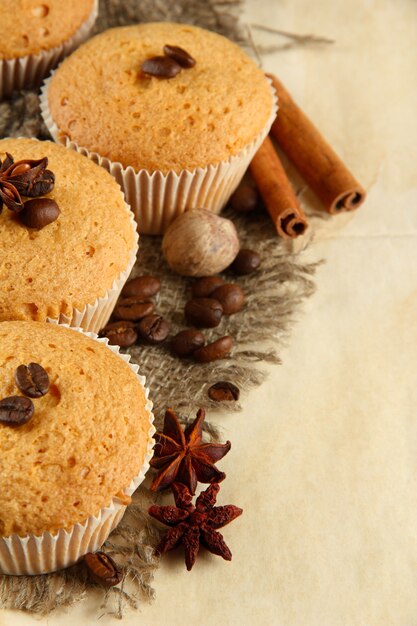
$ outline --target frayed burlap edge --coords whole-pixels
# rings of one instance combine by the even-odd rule
[[[218,380],[230,380],[240,387],[243,401],[250,389],[262,383],[265,377],[261,362],[280,363],[279,351],[287,343],[289,332],[303,301],[314,292],[313,276],[316,265],[302,262],[302,253],[292,254],[289,247],[278,238],[268,217],[260,212],[249,216],[228,215],[236,222],[243,247],[257,248],[262,258],[262,269],[254,275],[237,279],[231,275],[225,277],[241,285],[246,295],[246,305],[239,314],[223,320],[220,327],[206,332],[208,340],[230,333],[235,339],[236,346],[230,358],[208,365],[201,365],[172,358],[167,346],[155,347],[138,346],[131,349],[132,360],[139,362],[150,386],[158,427],[161,423],[165,408],[170,405],[179,411],[184,422],[190,421],[199,406],[240,410],[240,404],[219,406],[208,399],[207,388]],[[45,615],[83,600],[88,593],[90,601],[96,601],[97,615],[105,613],[121,618],[128,607],[136,608],[140,602],[154,599],[152,580],[159,561],[153,556],[153,546],[157,543],[160,532],[146,512],[155,497],[143,485],[136,493],[122,521],[103,548],[125,567],[126,574],[123,585],[106,591],[87,580],[83,567],[79,565],[52,574],[28,577],[0,576],[0,606]],[[148,21],[171,20],[191,23],[215,30],[239,42],[245,41],[245,31],[238,19],[241,0],[106,0],[101,0],[96,32],[112,26]],[[160,240],[142,237],[139,259],[132,275],[150,273],[161,277],[163,286],[157,310],[171,322],[172,334],[184,328],[183,309],[190,292],[191,282],[169,272],[160,253]],[[50,139],[39,114],[38,98],[35,91],[27,91],[16,95],[14,99],[0,104],[0,136],[29,136]],[[219,438],[219,427],[208,423],[205,430],[210,438]]]

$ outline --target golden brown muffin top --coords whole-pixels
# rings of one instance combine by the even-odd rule
[[[272,111],[273,102],[271,89],[263,73],[249,57],[235,44],[220,35],[190,25],[167,23],[148,23],[133,26],[111,29],[91,39],[64,61],[51,80],[48,97],[51,114],[60,131],[81,146],[136,170],[160,171],[191,169],[217,163],[230,157],[252,142],[265,126]],[[180,46],[189,52],[196,60],[195,68],[183,69],[175,78],[165,79],[148,76],[141,72],[141,64],[149,58],[162,53],[165,44]]]
[[[71,38],[91,14],[94,4],[94,0],[0,0],[0,59],[10,59],[39,53],[43,50],[48,50],[58,46]]]
[[[58,318],[60,313],[71,316],[74,308],[80,309],[104,295],[113,283],[126,268],[135,245],[135,236],[129,212],[126,207],[119,186],[109,173],[84,156],[51,142],[42,142],[31,139],[2,139],[0,143],[0,159],[4,159],[6,151],[16,159],[37,159],[47,156],[49,160],[48,168],[55,173],[55,187],[47,197],[56,200],[61,212],[57,220],[39,231],[28,229],[19,223],[12,212],[4,208],[0,216],[0,321],[16,319],[33,319],[44,322],[48,316]]]
[[[36,409],[30,422],[15,428],[0,424],[0,535],[5,536],[16,533],[22,536],[67,528],[97,513],[104,507],[137,476],[143,464],[149,441],[149,417],[144,390],[137,377],[125,362],[104,345],[77,331],[50,324],[34,322],[2,322],[0,326],[0,399],[12,395],[22,395],[13,378],[18,365],[37,362],[49,373],[50,390],[44,397],[32,399]]]

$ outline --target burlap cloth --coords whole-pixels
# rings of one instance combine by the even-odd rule
[[[206,366],[173,358],[166,347],[134,346],[129,351],[147,378],[155,408],[157,426],[161,424],[165,407],[175,407],[186,420],[192,417],[199,406],[220,408],[207,398],[207,387],[220,380],[230,380],[241,388],[241,401],[249,390],[263,381],[262,361],[279,363],[279,350],[287,341],[289,331],[302,301],[314,291],[312,277],[316,266],[302,263],[302,253],[294,254],[277,236],[274,227],[265,212],[259,211],[249,216],[237,216],[227,210],[227,214],[235,221],[243,246],[256,249],[262,256],[262,269],[254,275],[243,278],[228,277],[241,285],[246,295],[246,304],[243,311],[222,321],[220,327],[206,333],[207,338],[231,334],[237,343],[230,358]],[[155,593],[152,587],[153,571],[159,564],[152,554],[160,532],[146,512],[152,497],[145,484],[137,493],[122,522],[107,541],[104,549],[126,568],[126,577],[120,588],[113,588],[106,592],[88,581],[81,565],[49,575],[26,577],[0,576],[0,606],[44,614],[79,601],[94,587],[97,595],[97,610],[109,612],[120,618],[126,605],[134,607],[143,599],[151,599]],[[192,23],[217,31],[241,43],[245,42],[245,30],[239,21],[240,0],[101,0],[100,13],[95,32],[114,26],[144,21],[172,20]],[[173,334],[184,328],[183,309],[190,292],[190,282],[169,272],[160,252],[160,239],[141,237],[139,257],[133,275],[150,273],[162,278],[162,288],[157,310],[171,322]],[[0,136],[35,136],[41,139],[49,138],[39,114],[37,90],[20,93],[13,100],[0,104]],[[218,428],[208,423],[207,428],[208,436],[218,437]],[[237,403],[232,409],[240,409]],[[226,404],[224,410],[232,410]]]

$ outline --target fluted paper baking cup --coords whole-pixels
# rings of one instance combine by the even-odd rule
[[[86,40],[94,25],[98,14],[98,0],[94,0],[93,10],[87,20],[83,23],[72,37],[58,46],[41,52],[35,55],[29,55],[12,59],[6,59],[0,60],[0,100],[11,95],[15,91],[22,89],[39,85],[44,77],[66,56],[78,47],[82,42]]]
[[[84,522],[75,524],[72,528],[59,530],[56,534],[46,532],[39,536],[29,535],[22,537],[15,534],[7,537],[0,537],[0,574],[17,575],[33,575],[50,572],[68,567],[75,563],[88,552],[93,552],[99,549],[122,518],[126,509],[126,503],[119,497],[114,496],[108,506],[102,508],[96,515],[88,517]],[[139,473],[122,492],[128,499],[143,481],[150,466],[150,461],[153,455],[153,436],[155,429],[153,424],[154,418],[152,411],[153,405],[150,399],[145,377],[139,374],[139,366],[130,362],[130,355],[120,353],[118,346],[109,345],[107,338],[98,338],[96,334],[83,331],[79,328],[72,328],[76,332],[81,332],[94,340],[105,344],[113,352],[126,362],[137,377],[144,390],[147,401],[145,407],[149,418],[148,445],[143,464]]]
[[[59,130],[50,113],[48,101],[48,89],[51,77],[45,81],[41,90],[40,105],[42,116],[51,135],[55,141],[86,156],[109,171],[120,185],[125,194],[125,198],[136,216],[140,233],[154,235],[163,233],[174,219],[188,209],[202,208],[219,213],[240,182],[254,155],[269,132],[278,110],[278,100],[270,80],[273,102],[271,113],[264,128],[251,143],[235,155],[226,160],[203,168],[199,167],[191,171],[183,170],[179,173],[170,170],[167,174],[157,171],[151,173],[144,169],[137,171],[130,166],[125,169],[120,162],[113,162],[106,158],[79,145]]]
[[[106,325],[115,306],[121,291],[131,272],[136,261],[136,258],[139,247],[139,236],[137,230],[137,226],[132,212],[125,202],[126,211],[128,212],[135,238],[135,242],[126,269],[114,281],[111,287],[107,290],[105,294],[81,309],[73,308],[71,317],[61,312],[59,318],[52,318],[48,317],[47,321],[70,326],[76,328],[80,328],[85,331],[89,332],[96,333]]]

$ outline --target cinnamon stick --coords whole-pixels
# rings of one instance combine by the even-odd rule
[[[267,74],[278,94],[279,108],[277,117],[272,127],[271,132],[281,148],[297,168],[305,180],[322,202],[328,212],[334,214],[344,210],[349,211],[357,208],[365,201],[366,192],[312,123],[297,105],[280,81],[275,76]]]
[[[304,233],[308,225],[306,218],[300,206],[286,174],[280,159],[269,137],[267,137],[252,160],[249,170],[267,209],[275,224],[278,234],[284,238],[294,238]]]

